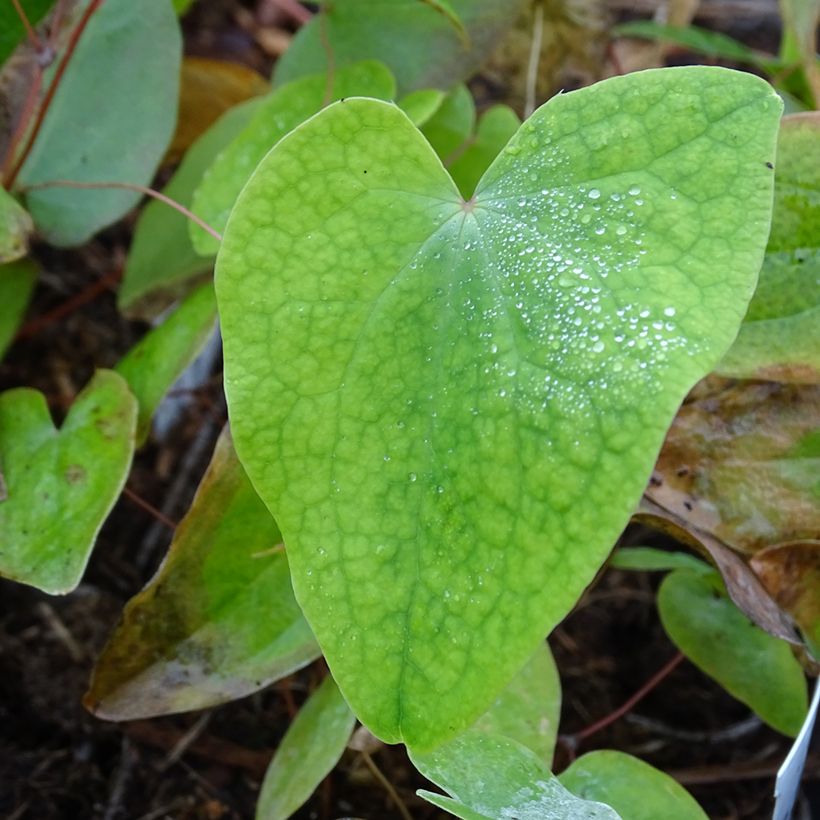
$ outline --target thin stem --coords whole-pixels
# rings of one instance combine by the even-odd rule
[[[8,182],[9,188],[13,185],[32,149],[43,123],[57,89],[64,75],[66,69],[75,51],[80,38],[94,12],[98,9],[104,0],[92,0],[89,4],[71,35],[64,55],[57,68],[52,82],[39,109],[34,125],[31,130],[25,146],[11,172]]]
[[[25,29],[27,37],[34,48],[38,53],[43,51],[43,44],[31,23],[25,11],[18,0],[11,0],[12,3]]]
[[[26,186],[21,190],[26,191],[52,187],[67,187],[83,189],[104,189],[113,188],[134,191],[153,198],[172,208],[196,224],[218,241],[222,242],[222,235],[183,205],[164,194],[149,187],[133,183],[111,181],[101,182],[84,182],[68,180],[53,180]]]
[[[173,531],[178,527],[176,523],[166,516],[159,510],[126,486],[122,491],[125,496],[135,504],[148,513],[158,521]]]
[[[679,652],[639,688],[632,696],[613,712],[582,730],[565,738],[572,747],[609,726],[631,710],[634,706],[662,682],[684,659],[684,655]]]
[[[534,14],[533,35],[527,70],[525,105],[524,110],[524,119],[528,118],[536,108],[538,72],[540,62],[543,38],[543,24],[544,12],[542,0],[536,0]]]
[[[0,180],[5,181],[10,174],[17,150],[24,139],[39,100],[42,89],[43,70],[39,63],[34,64],[34,78],[28,90],[25,102],[20,114],[19,120],[9,141],[5,158],[0,169]]]
[[[404,820],[413,820],[412,816],[409,812],[405,804],[393,786],[381,771],[368,753],[364,751],[360,752],[362,758],[370,771],[387,792]]]

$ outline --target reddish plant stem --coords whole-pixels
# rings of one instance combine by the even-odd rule
[[[684,660],[684,655],[679,652],[647,681],[629,698],[619,707],[609,714],[573,735],[564,736],[564,739],[572,749],[581,742],[612,724],[634,708],[634,706],[654,689]]]
[[[34,48],[38,53],[43,51],[43,45],[40,39],[30,21],[25,11],[18,0],[11,0],[12,3],[25,29],[27,37]]]
[[[21,190],[27,191],[53,187],[67,187],[83,189],[106,189],[113,188],[133,191],[153,198],[169,206],[199,226],[218,241],[222,242],[222,235],[203,220],[180,203],[172,199],[164,194],[149,187],[133,183],[111,181],[101,182],[84,182],[68,180],[54,180],[26,186]]]
[[[136,505],[148,513],[158,521],[173,531],[177,528],[177,524],[148,502],[132,490],[127,487],[123,487],[123,494]]]
[[[75,51],[80,38],[93,14],[101,5],[104,0],[92,0],[89,4],[71,35],[65,52],[57,68],[52,82],[47,91],[25,145],[18,160],[14,166],[7,182],[7,187],[10,188],[14,183],[31,151],[42,126],[44,119],[62,79],[66,69]]]
[[[122,269],[118,268],[97,279],[82,291],[47,313],[33,319],[24,325],[16,334],[15,341],[35,336],[44,328],[60,320],[93,300],[102,293],[112,288],[119,280],[122,274]]]

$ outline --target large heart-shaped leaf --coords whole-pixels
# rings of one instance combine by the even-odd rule
[[[148,184],[170,140],[176,119],[181,42],[177,19],[168,0],[105,0],[94,13],[80,39],[43,122],[43,126],[18,179],[24,187],[58,180]],[[116,221],[139,200],[139,194],[123,189],[79,190],[73,188],[51,187],[29,191],[26,202],[40,233],[55,245],[79,245],[104,226]]]
[[[712,68],[686,68],[620,77],[549,101],[523,126],[484,176],[473,198],[465,202],[429,145],[396,106],[360,98],[334,105],[285,137],[260,164],[234,209],[217,264],[217,291],[225,342],[227,392],[239,457],[283,530],[297,595],[341,688],[359,717],[382,739],[431,747],[475,720],[589,583],[638,501],[668,425],[685,393],[726,352],[751,295],[768,231],[772,191],[771,160],[781,104],[768,85],[753,76]]]
[[[758,286],[736,341],[719,366],[717,371],[732,377],[804,382],[820,382],[820,111],[784,117],[778,140],[774,207],[771,232]]]
[[[398,0],[336,0],[323,3],[324,7],[316,18],[303,27],[276,66],[274,80],[278,86],[308,74],[325,71],[328,64],[328,46],[336,67],[365,58],[376,59],[388,65],[396,76],[400,93],[428,87],[448,88],[473,74],[486,59],[492,47],[501,35],[514,24],[517,15],[524,5],[524,0],[453,0],[448,4],[453,15],[442,14],[440,1]],[[463,30],[453,25],[453,16],[461,21]]]
[[[0,500],[0,575],[56,594],[69,592],[78,585],[98,532],[125,483],[133,452],[137,405],[124,379],[113,371],[100,370],[77,397],[59,431],[54,426],[43,394],[28,388],[13,389],[0,395],[0,472],[5,482]]]
[[[203,708],[249,694],[290,673],[319,656],[318,648],[293,596],[286,558],[279,548],[281,536],[275,523],[256,495],[234,453],[229,433],[224,431],[190,509],[176,531],[167,557],[153,580],[125,606],[122,619],[98,661],[85,703],[98,715],[111,720],[127,720]]]

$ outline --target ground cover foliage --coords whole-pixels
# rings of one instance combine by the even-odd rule
[[[0,658],[5,680],[0,809],[12,817],[242,817],[683,818],[768,816],[775,769],[806,720],[820,656],[820,436],[818,432],[820,133],[816,3],[781,2],[779,43],[693,25],[697,4],[668,3],[665,21],[633,20],[601,3],[476,0],[334,0],[319,4],[81,0],[15,0],[0,10],[0,266],[2,377],[0,400]],[[21,774],[29,760],[47,788]]]

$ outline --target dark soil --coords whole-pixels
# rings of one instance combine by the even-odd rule
[[[138,454],[128,485],[132,495],[123,496],[103,529],[82,586],[70,596],[53,598],[23,586],[0,581],[0,817],[10,820],[115,820],[252,818],[261,777],[295,710],[324,674],[320,663],[249,698],[201,713],[118,725],[91,717],[80,705],[95,658],[125,603],[150,578],[170,541],[171,531],[146,505],[159,509],[166,518],[178,521],[186,509],[226,415],[217,372],[205,388],[193,393],[172,435],[152,442]],[[790,745],[787,739],[751,720],[749,711],[685,660],[628,714],[582,744],[576,753],[604,747],[625,750],[678,777],[702,804],[710,818],[762,820],[771,816],[774,775]],[[114,291],[131,232],[128,219],[78,251],[60,252],[41,246],[34,250],[45,271],[21,334],[0,365],[0,390],[25,384],[44,391],[57,421],[96,367],[111,367],[146,330],[146,325],[125,320],[116,311]],[[565,688],[561,732],[570,736],[618,707],[677,653],[660,626],[653,600],[658,577],[607,570],[550,640]],[[349,751],[297,818],[395,818],[401,815],[358,752]],[[238,3],[202,0],[184,23],[189,52],[238,60],[268,72],[271,58],[253,40]],[[399,747],[379,747],[372,757],[416,819],[441,816],[414,794],[424,783]],[[771,7],[764,3],[760,25],[746,20],[751,45],[767,47],[765,25]],[[645,531],[629,530],[629,543],[665,543]],[[557,771],[569,764],[573,749],[564,741],[557,751]],[[820,764],[816,751],[807,772],[816,787]],[[796,817],[811,817],[805,799]]]

